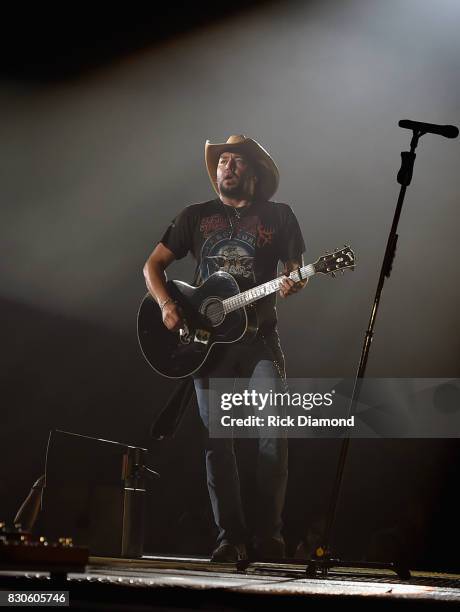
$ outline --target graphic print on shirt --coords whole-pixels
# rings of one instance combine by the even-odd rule
[[[206,280],[214,272],[221,270],[249,281],[255,285],[254,259],[256,246],[261,247],[272,243],[273,231],[262,226],[257,216],[246,217],[240,220],[237,231],[233,237],[227,220],[220,215],[215,215],[202,219],[200,229],[206,238],[202,246],[201,253],[200,275],[202,280]]]
[[[202,279],[205,280],[212,274],[217,271],[222,270],[229,273],[249,280],[255,282],[253,266],[254,254],[255,251],[254,246],[255,242],[254,237],[246,232],[239,232],[236,238],[231,238],[231,229],[224,229],[213,233],[205,242],[202,247],[201,256],[200,274]]]

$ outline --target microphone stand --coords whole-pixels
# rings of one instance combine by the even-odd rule
[[[397,181],[401,186],[392,224],[388,238],[376,292],[364,341],[348,410],[348,417],[352,416],[359,396],[362,380],[364,378],[377,314],[385,278],[389,278],[395,254],[398,237],[397,230],[406,190],[412,179],[414,164],[416,156],[415,151],[420,137],[428,131],[421,129],[414,128],[409,151],[400,152],[402,160],[400,169],[397,175]],[[398,563],[360,562],[348,562],[332,558],[330,550],[330,543],[336,516],[338,502],[343,478],[344,468],[350,442],[350,436],[348,432],[342,442],[335,479],[331,495],[322,545],[316,548],[312,557],[306,564],[306,575],[313,578],[320,572],[322,576],[326,577],[331,567],[352,567],[372,569],[388,569],[394,571],[400,579],[405,580],[410,578],[409,568]]]

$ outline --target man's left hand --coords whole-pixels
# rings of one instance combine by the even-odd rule
[[[280,297],[284,298],[294,294],[300,291],[304,287],[305,287],[308,281],[308,277],[304,280],[297,282],[292,281],[287,275],[286,277],[282,279],[282,283],[280,289]]]

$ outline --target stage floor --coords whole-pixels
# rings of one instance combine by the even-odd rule
[[[55,587],[70,591],[71,608],[84,610],[111,609],[123,610],[150,609],[185,610],[195,609],[218,610],[250,610],[257,604],[283,606],[293,609],[316,604],[343,607],[343,603],[351,603],[355,607],[373,605],[393,608],[396,603],[410,608],[420,604],[455,605],[460,604],[460,575],[413,572],[410,580],[402,581],[389,571],[352,568],[330,570],[327,577],[307,578],[304,565],[299,564],[252,564],[243,573],[231,564],[210,564],[209,559],[184,557],[145,556],[141,559],[123,559],[92,557],[84,573],[69,573],[66,581]],[[51,588],[52,581],[45,572],[1,571],[0,576],[0,589],[13,588],[28,590]]]

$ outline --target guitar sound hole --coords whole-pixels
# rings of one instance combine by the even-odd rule
[[[202,304],[200,308],[201,313],[210,323],[214,327],[220,325],[224,319],[225,315],[222,302],[219,298],[211,297],[205,300]]]

